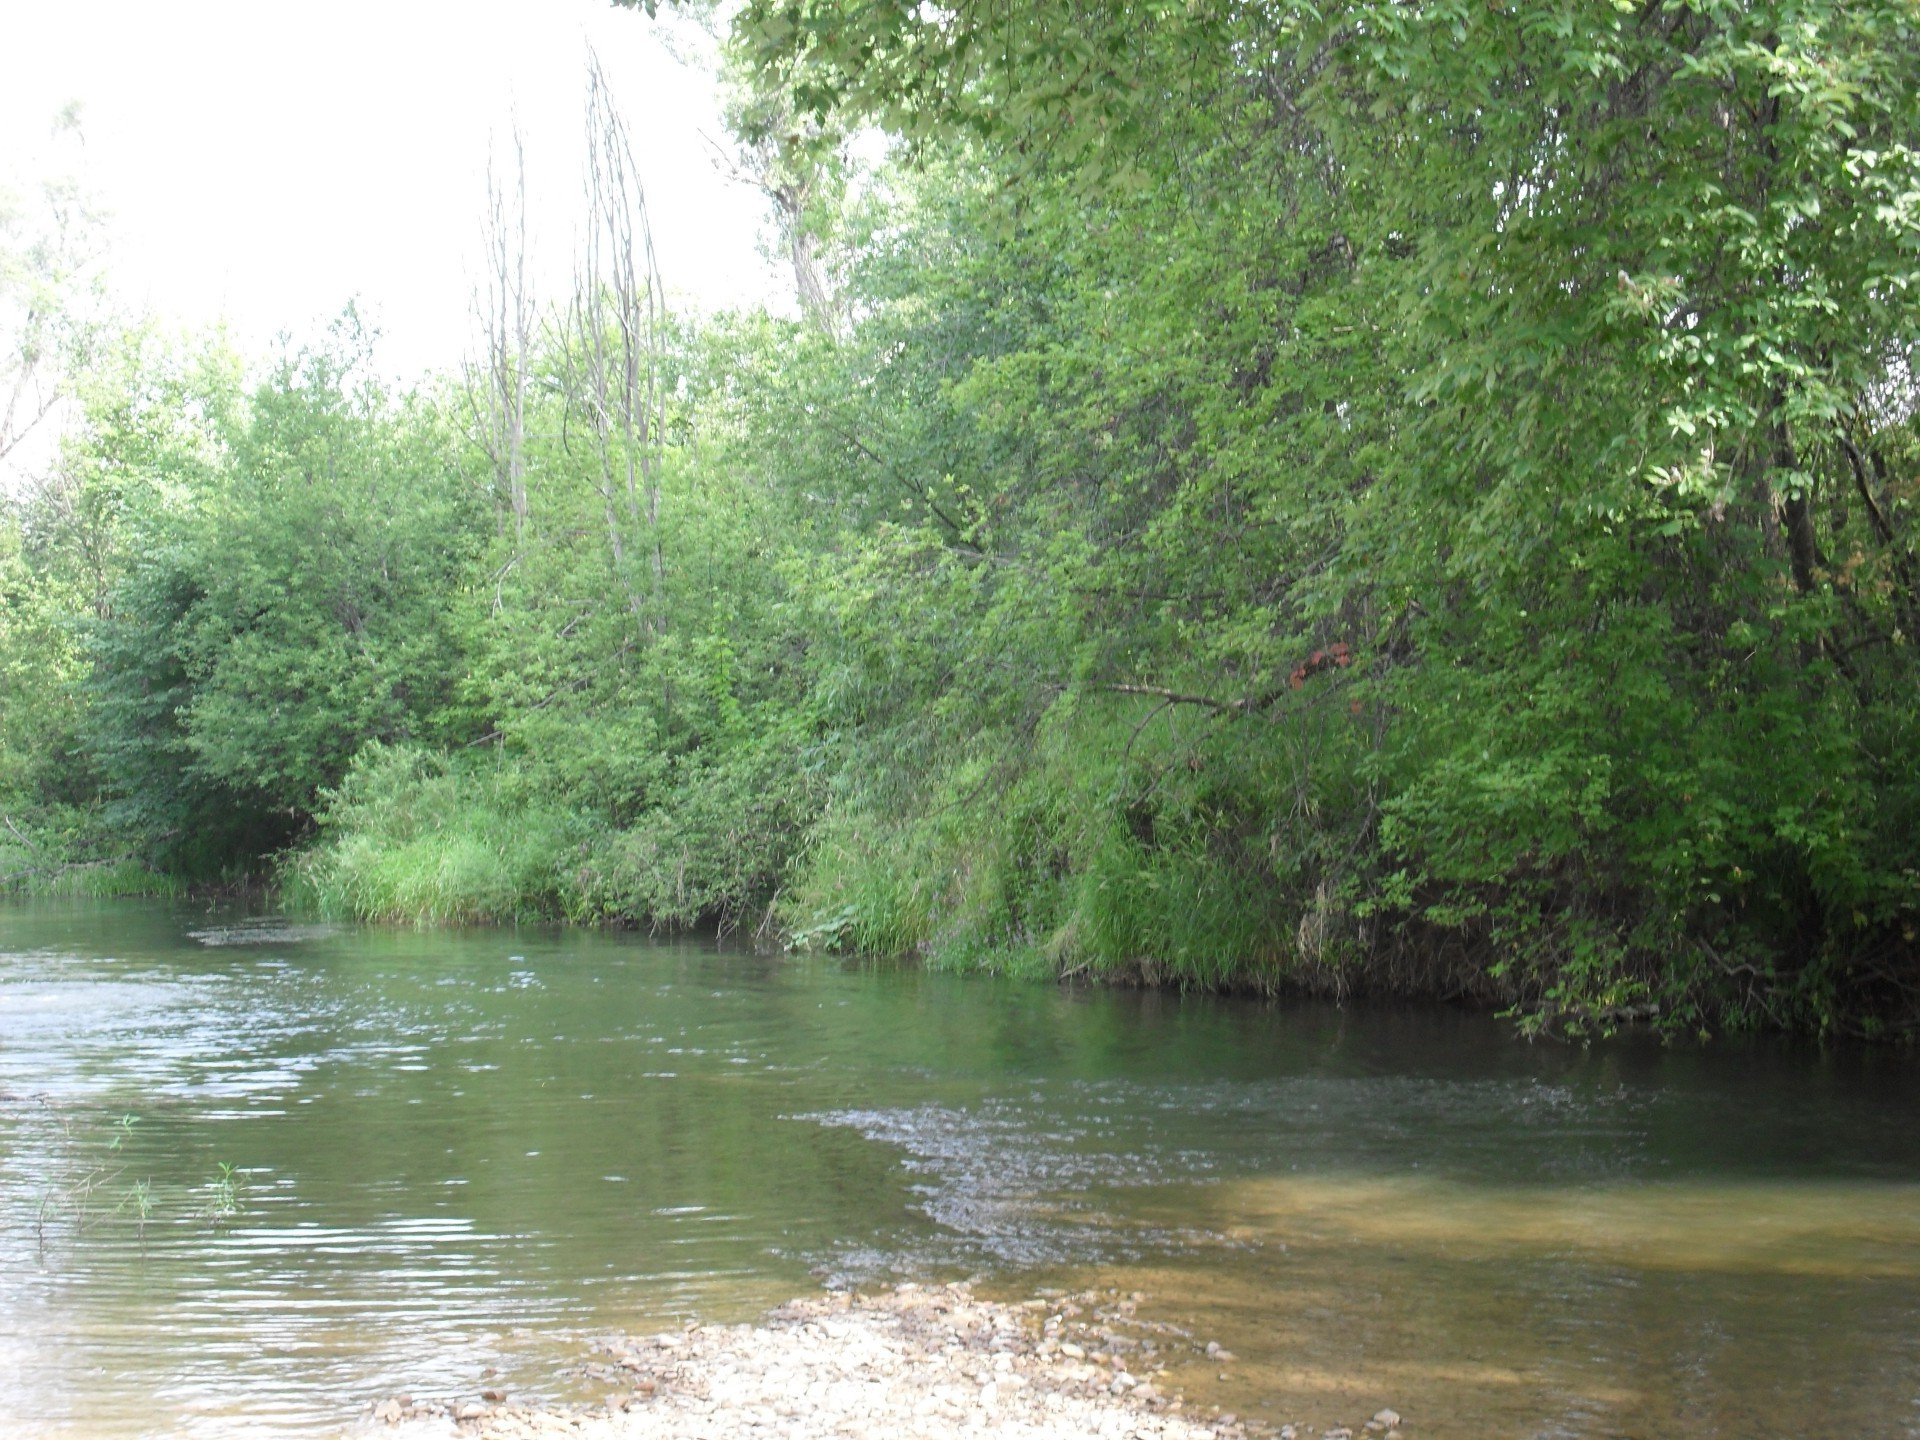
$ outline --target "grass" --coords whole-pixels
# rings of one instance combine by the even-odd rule
[[[319,843],[288,861],[281,878],[284,901],[331,917],[428,925],[501,922],[566,913],[564,860],[577,847],[576,826],[565,814],[517,793],[511,774],[458,772],[411,753],[395,751],[377,759],[371,771],[350,776],[326,817]]]

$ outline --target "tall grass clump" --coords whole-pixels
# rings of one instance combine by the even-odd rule
[[[514,763],[489,759],[463,765],[417,748],[374,743],[361,752],[340,785],[328,794],[316,844],[288,861],[282,874],[285,898],[331,917],[415,923],[480,923],[563,916],[571,909],[565,862],[585,838],[583,823],[542,798]]]
[[[104,899],[137,898],[179,898],[187,893],[188,885],[181,877],[154,870],[134,857],[122,857],[117,859],[68,865],[47,873],[30,875],[20,889],[26,894],[50,897]]]
[[[816,831],[806,868],[785,910],[795,944],[811,947],[919,955],[936,968],[1067,975],[1200,987],[1345,989],[1356,954],[1351,877],[1341,867],[1352,838],[1320,820],[1323,808],[1351,815],[1346,790],[1357,784],[1348,736],[1310,736],[1281,758],[1235,734],[1183,732],[1141,725],[1138,716],[1086,707],[1048,718],[1023,752],[1000,748],[929,779],[913,798],[872,792],[830,812]]]
[[[579,797],[570,805],[547,769],[524,757],[452,758],[420,748],[372,744],[360,753],[340,786],[328,793],[315,842],[282,864],[285,901],[336,918],[425,924],[557,919],[674,929],[708,923],[767,931],[789,862],[812,808],[809,785],[776,745],[739,747],[715,765],[680,756],[665,766],[648,803],[618,820]]]
[[[186,882],[180,877],[155,868],[138,855],[125,850],[124,838],[116,837],[95,808],[54,806],[0,814],[0,893],[55,898],[176,898],[186,892]]]
[[[775,905],[788,884],[791,867],[818,807],[818,782],[793,760],[796,746],[785,729],[752,740],[674,757],[647,804],[617,825],[608,825],[583,847],[571,874],[575,917],[673,930],[708,923],[767,941],[775,932]]]

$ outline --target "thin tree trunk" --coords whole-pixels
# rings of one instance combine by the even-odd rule
[[[1818,549],[1812,521],[1808,478],[1799,472],[1795,452],[1784,416],[1776,409],[1773,425],[1773,462],[1776,481],[1785,476],[1787,485],[1778,489],[1781,516],[1788,547],[1790,568],[1796,590],[1803,595],[1812,593],[1816,587],[1816,573],[1819,563]]]
[[[664,297],[645,201],[626,126],[614,107],[599,58],[589,49],[587,123],[589,216],[584,271],[576,298],[576,315],[589,369],[595,421],[602,451],[604,491],[610,527],[620,529],[617,510],[624,508],[628,523],[643,534],[650,570],[650,594],[644,613],[624,567],[625,547],[615,538],[615,557],[637,614],[656,635],[666,628],[664,547],[661,536],[661,447],[664,425],[664,398],[660,359],[665,337]]]
[[[516,557],[524,547],[529,508],[526,480],[525,431],[532,302],[526,278],[527,230],[524,141],[516,123],[511,132],[514,167],[511,186],[501,179],[490,155],[487,178],[486,244],[487,268],[484,294],[475,298],[487,331],[486,430],[488,451],[513,519]]]

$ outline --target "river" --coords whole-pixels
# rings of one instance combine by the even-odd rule
[[[1639,1036],[1586,1048],[1519,1041],[1500,1020],[1444,1009],[1346,1009],[1005,983],[822,958],[762,958],[714,943],[552,930],[421,932],[240,919],[198,906],[15,901],[0,906],[0,1431],[10,1436],[325,1435],[352,1428],[364,1402],[390,1393],[469,1394],[483,1376],[523,1397],[569,1398],[566,1364],[595,1332],[749,1317],[790,1296],[838,1286],[971,1276],[1005,1296],[1091,1285],[1145,1293],[1141,1314],[1235,1355],[1178,1370],[1190,1396],[1274,1421],[1398,1408],[1412,1437],[1920,1435],[1920,1067],[1909,1054],[1748,1040],[1669,1048]]]

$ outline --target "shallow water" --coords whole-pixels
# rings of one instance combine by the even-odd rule
[[[1676,1051],[1636,1040],[1587,1050],[1518,1043],[1499,1022],[1443,1011],[1349,1012],[971,981],[813,959],[775,961],[694,943],[554,932],[415,933],[236,921],[185,906],[16,904],[0,908],[0,1430],[9,1435],[322,1435],[350,1427],[365,1401],[394,1392],[471,1396],[490,1370],[519,1397],[554,1393],[583,1332],[740,1317],[818,1285],[974,1275],[1008,1295],[1056,1285],[1146,1291],[1142,1317],[1229,1348],[1235,1361],[1175,1365],[1190,1395],[1274,1420],[1355,1421],[1390,1402],[1415,1436],[1920,1435],[1920,1076],[1906,1056],[1751,1044]]]

